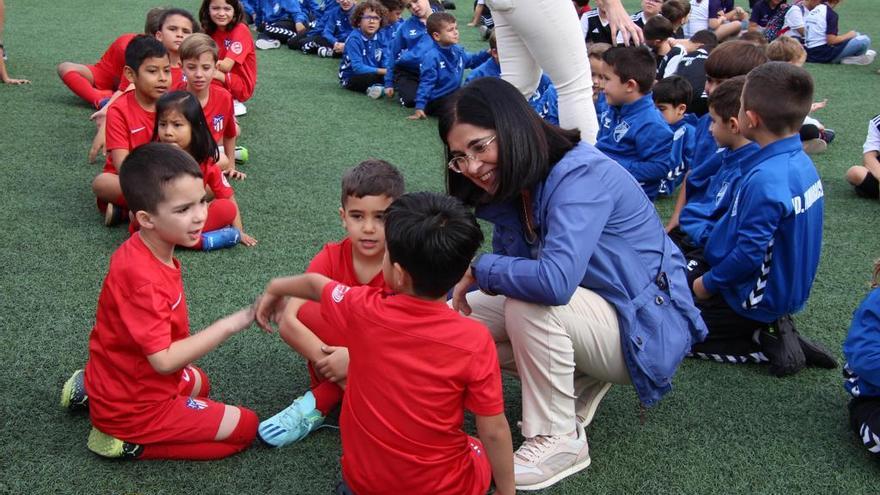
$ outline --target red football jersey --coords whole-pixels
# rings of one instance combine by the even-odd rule
[[[106,434],[125,437],[136,431],[148,430],[152,419],[163,412],[162,406],[177,395],[182,370],[168,375],[161,375],[155,371],[146,356],[167,349],[172,343],[190,336],[187,307],[179,263],[175,258],[173,269],[156,258],[142,240],[139,233],[135,233],[113,253],[98,301],[95,324],[89,338],[89,358],[86,366],[85,381],[92,424]]]
[[[142,108],[135,97],[135,91],[131,91],[119,97],[112,103],[107,112],[105,137],[107,158],[104,168],[104,172],[117,174],[118,172],[112,161],[110,152],[115,149],[124,149],[129,151],[152,140],[155,121],[155,112],[150,112]]]
[[[229,58],[235,61],[231,73],[235,74],[245,80],[248,87],[254,88],[257,78],[257,65],[254,42],[249,29],[245,23],[239,23],[230,31],[217,30],[211,36],[217,44],[219,49],[219,60]]]
[[[233,102],[232,97],[228,90],[221,86],[216,84],[209,84],[209,93],[207,103],[202,107],[205,119],[211,134],[218,146],[223,144],[223,138],[236,138],[236,132]],[[174,86],[175,90],[186,91],[187,85],[185,78],[180,83]]]
[[[122,81],[127,81],[124,76],[123,71],[125,64],[125,51],[129,43],[138,34],[132,33],[126,33],[114,40],[94,66],[97,69],[107,74],[111,74],[116,79]]]
[[[203,175],[203,181],[206,188],[212,191],[216,199],[228,199],[234,195],[234,191],[227,179],[219,167],[214,161],[209,159],[199,165]]]
[[[337,326],[345,335],[350,357],[348,380],[340,418],[343,476],[353,491],[360,494],[385,493],[391,488],[398,493],[427,493],[486,494],[490,478],[488,462],[477,462],[486,453],[472,445],[470,437],[461,429],[465,407],[477,415],[491,416],[503,413],[504,409],[500,371],[494,342],[485,326],[454,311],[442,302],[431,302],[401,294],[394,295],[372,287],[351,287],[332,282],[325,287],[321,300],[322,314],[329,324]]]

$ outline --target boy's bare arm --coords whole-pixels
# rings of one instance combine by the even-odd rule
[[[475,416],[478,435],[483,444],[491,465],[497,493],[503,495],[515,493],[512,440],[509,426],[504,413],[502,413],[494,416]]]
[[[273,332],[270,320],[277,321],[277,317],[283,308],[284,297],[296,297],[319,302],[323,288],[333,281],[323,275],[312,273],[273,279],[267,286],[263,294],[257,302],[256,319],[259,326],[266,331]]]
[[[148,360],[156,372],[162,375],[170,374],[197,360],[216,348],[231,336],[246,328],[254,322],[254,306],[249,306],[215,322],[201,331],[184,339],[172,343],[168,348],[148,356]]]
[[[673,212],[666,226],[666,232],[669,233],[675,228],[679,226],[679,221],[681,212],[686,202],[686,192],[687,174],[682,182],[679,193],[676,199]]]
[[[300,309],[307,301],[303,299],[295,298],[291,298],[284,309],[282,314],[278,320],[279,333],[283,340],[297,352],[311,362],[315,363],[327,356],[322,350],[324,343],[305,325],[296,317]]]

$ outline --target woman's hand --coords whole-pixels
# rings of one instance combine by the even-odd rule
[[[618,31],[621,35],[623,40],[623,45],[636,45],[645,44],[644,35],[642,31],[634,22],[623,6],[620,0],[598,0],[604,5],[604,9],[611,29],[611,38],[616,45]]]
[[[476,282],[476,280],[469,266],[467,270],[459,282],[453,287],[452,302],[452,308],[466,316],[471,315],[471,309],[467,301],[466,296],[468,288]]]

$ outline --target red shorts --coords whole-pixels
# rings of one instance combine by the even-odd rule
[[[121,74],[114,74],[99,65],[86,65],[92,74],[93,78],[93,84],[96,89],[103,90],[115,91],[117,88]]]

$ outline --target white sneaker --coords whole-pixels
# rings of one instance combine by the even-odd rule
[[[841,64],[854,65],[870,65],[874,60],[876,56],[876,52],[873,50],[868,50],[865,54],[857,56],[847,57],[841,59]]]
[[[247,113],[247,109],[245,105],[239,101],[235,100],[233,101],[234,107],[234,114],[236,117],[244,115]]]
[[[333,57],[334,53],[332,48],[330,47],[319,47],[317,51],[318,56],[324,58],[328,58]]]
[[[567,435],[541,436],[526,439],[514,455],[514,472],[516,489],[526,491],[538,490],[550,486],[567,477],[588,467],[591,463],[587,438],[582,426],[578,424],[576,428],[577,438],[572,438]]]
[[[372,99],[377,99],[381,98],[383,94],[385,89],[383,85],[376,84],[369,87],[366,91],[366,95]]]
[[[272,39],[268,39],[260,38],[255,43],[256,48],[262,50],[267,50],[280,48],[281,44],[279,40]]]

